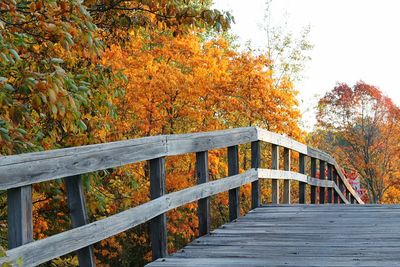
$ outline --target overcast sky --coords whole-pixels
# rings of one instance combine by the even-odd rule
[[[345,82],[352,86],[356,81],[362,80],[379,88],[399,105],[400,101],[399,69],[400,61],[400,0],[273,0],[272,10],[273,24],[288,22],[288,29],[295,34],[308,25],[312,28],[309,38],[314,47],[310,54],[312,60],[307,64],[303,80],[295,86],[300,93],[301,109],[303,113],[303,122],[308,130],[312,128],[314,121],[314,114],[310,107],[315,106],[317,99],[316,95],[322,95],[328,90],[332,89],[337,82]],[[262,47],[265,43],[265,36],[260,26],[263,22],[265,6],[265,0],[214,0],[216,8],[231,11],[237,23],[232,26],[232,32],[239,36],[240,42],[244,43],[250,40],[255,47]]]

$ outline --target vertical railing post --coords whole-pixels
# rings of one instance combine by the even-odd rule
[[[73,228],[79,227],[89,223],[83,186],[82,179],[82,175],[77,175],[64,178],[64,183],[66,188],[67,194],[68,205],[70,213]],[[80,266],[86,266],[91,267],[96,266],[94,258],[92,246],[88,246],[77,251],[78,258]]]
[[[150,220],[150,230],[152,249],[152,257],[153,261],[159,258],[163,258],[167,256],[167,229],[166,214],[164,213]],[[162,196],[166,193],[165,180],[166,179],[165,172],[165,157],[150,160],[150,192],[152,200]]]
[[[272,204],[279,204],[279,180],[275,179],[272,179]],[[278,170],[279,168],[279,146],[272,144],[272,169],[274,169]]]
[[[210,201],[208,197],[198,200],[198,209],[199,231],[199,236],[207,235],[210,231]],[[208,158],[208,151],[196,152],[196,168],[197,184],[201,184],[209,182]]]
[[[290,180],[285,179],[284,182],[284,186],[283,203],[286,204],[290,204],[291,202],[291,195]],[[290,149],[285,147],[284,150],[284,170],[286,171],[290,171],[291,167],[291,151]]]
[[[322,186],[320,187],[319,188],[319,203],[321,204],[325,204],[325,188],[326,187]],[[319,160],[320,170],[320,180],[325,180],[325,161],[321,160]]]
[[[8,248],[10,249],[18,247],[33,241],[33,236],[32,208],[32,186],[30,185],[20,187],[7,190],[7,202],[8,224]]]
[[[334,181],[339,188],[340,190],[339,176],[337,172],[336,168],[334,168],[333,175],[333,177]],[[335,189],[334,194],[334,201],[336,204],[340,204],[340,198],[339,194],[338,194]]]
[[[339,187],[340,191],[343,195],[345,194],[344,190],[344,186],[342,181],[340,177],[339,178]],[[343,204],[344,203],[343,199],[339,196],[339,204]]]
[[[230,221],[232,221],[236,219],[240,216],[240,202],[239,198],[240,188],[238,187],[239,188],[234,188],[229,190],[229,217]],[[238,146],[236,145],[234,146],[228,147],[228,176],[232,176],[238,174],[239,172],[239,163]]]
[[[327,202],[331,204],[335,203],[334,202],[333,195],[332,197],[333,188],[331,187],[330,186],[327,190],[328,197]],[[327,169],[328,175],[328,179],[329,181],[333,181],[333,169],[332,165],[328,163]]]
[[[306,183],[300,181],[299,184],[299,203],[301,204],[305,204],[306,202]],[[305,160],[306,156],[305,155],[300,153],[299,156],[299,172],[302,174],[306,174],[306,165]]]
[[[316,178],[317,170],[317,163],[316,158],[311,158],[311,176],[312,178]],[[316,204],[316,186],[312,185],[310,187],[310,194],[311,204]]]
[[[255,141],[251,143],[251,167],[256,169],[260,167],[261,153],[261,146],[260,141]],[[251,186],[252,190],[252,197],[251,208],[254,209],[260,206],[260,189],[259,180],[257,180],[252,182]]]

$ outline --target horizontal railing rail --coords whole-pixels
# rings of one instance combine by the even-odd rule
[[[299,203],[305,204],[306,184],[311,187],[311,203],[317,203],[317,187],[320,194],[319,203],[330,203],[363,203],[357,193],[348,182],[336,161],[329,155],[319,150],[314,149],[287,137],[254,127],[249,127],[221,131],[148,137],[123,141],[10,156],[0,157],[0,189],[8,191],[8,211],[9,249],[6,253],[6,257],[0,258],[0,263],[16,261],[20,256],[25,266],[34,266],[77,250],[81,266],[95,266],[91,245],[95,243],[134,227],[150,220],[151,240],[154,259],[166,256],[166,212],[191,202],[198,201],[199,223],[199,234],[204,235],[210,232],[210,218],[209,197],[229,190],[229,219],[234,220],[240,215],[239,196],[239,186],[252,183],[252,209],[260,205],[260,194],[259,179],[272,179],[272,203],[279,203],[279,180],[284,180],[284,203],[290,203],[290,181],[299,181]],[[80,174],[121,166],[149,160],[150,172],[151,201],[98,221],[88,223],[82,184]],[[69,230],[32,243],[32,199],[31,184],[53,180],[63,177],[67,189],[69,205],[74,229]],[[198,185],[172,193],[165,194],[165,157],[196,152],[196,164]],[[228,177],[213,181],[208,181],[208,150],[228,148]],[[240,174],[238,166],[238,145],[251,143],[252,155],[252,169]],[[260,142],[272,143],[272,169],[260,168],[261,153]],[[291,151],[299,152],[299,173],[291,171]],[[279,147],[284,147],[284,170],[279,170]],[[311,175],[306,174],[305,157],[311,158]],[[321,173],[318,179],[316,165],[318,159]]]

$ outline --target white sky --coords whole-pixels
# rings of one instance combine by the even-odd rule
[[[345,82],[352,86],[357,81],[361,80],[378,87],[386,94],[393,99],[396,104],[400,104],[399,68],[400,62],[400,0],[273,0],[272,9],[273,23],[278,24],[287,21],[289,30],[295,34],[300,32],[305,26],[310,25],[312,30],[308,38],[315,48],[309,53],[312,58],[303,74],[305,78],[295,87],[300,93],[301,109],[303,113],[303,121],[305,129],[312,129],[315,115],[311,108],[316,105],[317,99],[316,95],[322,96],[326,91],[332,89],[337,82]],[[241,42],[251,41],[254,46],[261,47],[265,44],[264,32],[259,28],[263,21],[265,6],[265,0],[214,0],[216,8],[232,12],[236,22],[232,27],[232,31],[239,36]]]

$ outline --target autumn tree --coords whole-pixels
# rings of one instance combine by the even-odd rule
[[[359,81],[353,88],[345,84],[339,84],[319,100],[317,120],[318,118],[317,130],[314,134],[314,141],[320,148],[327,149],[339,158],[348,168],[357,172],[361,177],[362,186],[366,189],[371,203],[380,203],[386,191],[399,182],[399,161],[400,143],[397,137],[400,132],[399,121],[400,110],[394,103],[377,88]]]
[[[217,30],[228,28],[233,19],[229,14],[211,8],[211,1],[164,0],[56,1],[6,1],[0,2],[0,55],[2,59],[0,66],[0,117],[1,151],[3,155],[127,139],[152,135],[184,133],[247,126],[258,126],[299,139],[303,137],[297,123],[300,116],[292,77],[286,72],[277,79],[270,67],[274,62],[267,53],[254,53],[250,51],[237,51],[228,38]],[[149,201],[148,167],[145,162],[83,175],[90,220],[94,221]],[[34,239],[40,239],[68,229],[70,225],[63,184],[59,180],[34,185]],[[96,262],[102,266],[143,266],[151,257],[146,224],[95,244]],[[170,251],[174,251],[196,236],[198,227],[196,203],[169,212],[168,245]],[[195,184],[194,154],[168,158],[166,164],[168,193]],[[209,153],[210,179],[218,179],[227,175],[226,150],[216,150]],[[213,212],[214,222],[221,223],[226,219],[228,197],[222,194],[214,198]],[[77,266],[76,256],[68,255],[48,263],[57,266]],[[241,170],[247,168],[250,161],[250,148],[243,146],[241,150],[242,159]],[[242,189],[242,196],[250,195],[250,186]],[[3,193],[0,204],[4,212],[5,200]],[[6,215],[3,211],[0,219],[4,222]]]

